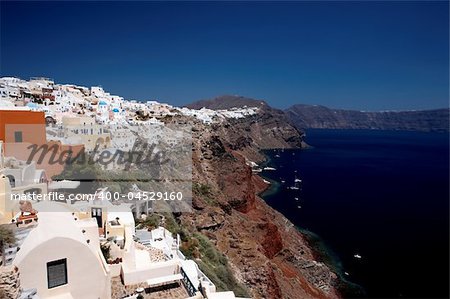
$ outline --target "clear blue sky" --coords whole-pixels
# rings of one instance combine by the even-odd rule
[[[337,108],[349,108],[365,110],[402,109],[424,109],[448,106],[449,84],[449,9],[447,1],[437,2],[292,2],[282,3],[260,2],[207,3],[169,2],[7,2],[1,1],[1,76],[18,76],[26,79],[32,76],[48,76],[61,83],[74,83],[88,86],[101,85],[108,91],[128,98],[145,99],[157,99],[178,105],[223,94],[236,94],[267,100],[273,107],[284,108],[296,103],[319,104]]]

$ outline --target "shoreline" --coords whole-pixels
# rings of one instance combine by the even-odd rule
[[[311,251],[316,261],[321,262],[328,266],[337,277],[337,285],[335,285],[336,290],[342,298],[360,298],[366,296],[366,292],[363,287],[346,279],[345,272],[341,265],[341,262],[339,257],[332,249],[327,246],[325,241],[318,235],[313,232],[294,224],[295,229],[304,237],[308,247]],[[272,208],[279,212],[281,214],[287,219],[285,215],[269,204],[267,202],[265,197],[278,194],[281,183],[279,181],[266,177],[261,172],[255,174],[263,179],[270,182],[264,189],[257,193],[258,196]],[[264,160],[260,166],[263,167],[270,165],[273,160],[266,152],[275,150],[273,149],[260,151],[260,153],[264,156]],[[304,149],[311,149],[309,147]],[[271,165],[276,167],[278,165]]]

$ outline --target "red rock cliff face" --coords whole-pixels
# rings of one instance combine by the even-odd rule
[[[194,196],[194,213],[180,215],[180,221],[187,226],[194,224],[195,229],[208,236],[218,249],[226,255],[234,271],[235,277],[249,289],[253,298],[335,298],[339,296],[333,287],[335,276],[326,265],[316,262],[303,237],[285,217],[268,206],[257,194],[267,186],[261,178],[252,173],[251,167],[247,165],[249,160],[258,161],[264,159],[260,152],[261,148],[302,146],[301,133],[280,119],[274,120],[274,116],[263,114],[248,118],[208,126],[198,123],[194,125],[193,176],[194,181],[209,186],[212,192],[208,197]]]
[[[271,222],[265,222],[267,223],[263,223],[259,226],[263,229],[264,233],[264,238],[261,243],[262,246],[264,250],[264,254],[270,259],[274,258],[277,253],[282,250],[283,246],[282,238],[280,234],[276,225]]]
[[[252,169],[246,166],[244,158],[237,154],[235,154],[236,162],[231,164],[226,162],[226,163],[220,167],[219,185],[224,187],[220,190],[227,196],[226,202],[234,209],[240,212],[246,213],[254,208],[256,196],[252,178]],[[229,167],[235,164],[239,165],[236,167]]]

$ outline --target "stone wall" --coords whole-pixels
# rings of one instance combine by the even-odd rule
[[[10,265],[12,266],[0,267],[0,298],[8,298],[15,299],[19,297],[21,291],[20,287],[20,283],[19,272],[17,267]]]

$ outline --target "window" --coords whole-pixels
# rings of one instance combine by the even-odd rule
[[[15,177],[12,175],[7,175],[6,177],[9,179],[11,188],[15,188]]]
[[[14,134],[15,141],[16,143],[20,143],[23,142],[23,138],[22,133],[21,131],[15,131]]]
[[[47,263],[47,271],[48,287],[49,289],[63,285],[67,284],[68,279],[67,278],[67,261],[66,259],[62,259],[60,260],[52,261]]]

